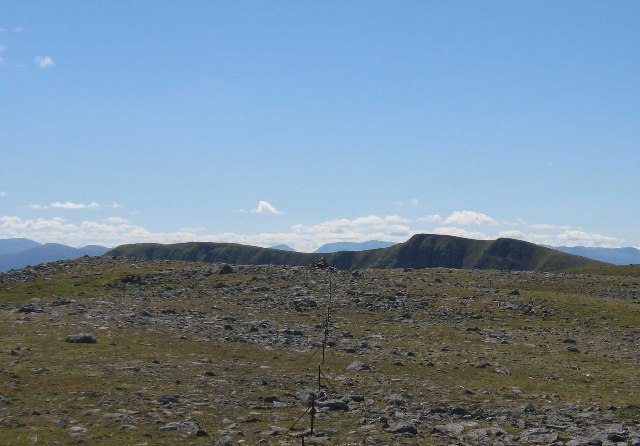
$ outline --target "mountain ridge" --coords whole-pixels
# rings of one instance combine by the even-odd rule
[[[110,249],[95,245],[89,245],[79,248],[74,248],[66,245],[55,243],[44,243],[22,251],[4,254],[0,254],[0,272],[21,268],[29,265],[33,265],[55,261],[72,259],[85,255],[94,256],[98,256],[102,255]]]
[[[640,249],[631,247],[609,248],[595,247],[575,246],[571,247],[563,246],[546,246],[555,250],[570,254],[577,255],[605,262],[619,265],[640,264]]]
[[[30,239],[24,238],[9,238],[7,239],[0,239],[0,255],[12,254],[24,251],[28,249],[34,248],[42,245],[37,242]]]
[[[314,253],[323,253],[321,254],[332,253],[342,251],[359,251],[391,247],[398,243],[378,240],[370,240],[363,242],[336,242],[324,244],[314,251]]]
[[[362,251],[343,251],[325,254],[291,252],[230,243],[194,242],[167,245],[157,244],[141,244],[121,245],[109,251],[104,255],[116,257],[135,257],[147,259],[181,260],[214,263],[223,263],[253,265],[307,265],[325,257],[329,264],[341,269],[382,268],[423,268],[444,267],[460,269],[489,269],[535,271],[564,271],[572,269],[603,266],[605,263],[557,251],[531,243],[513,239],[502,238],[495,240],[477,240],[445,235],[425,234],[416,234],[406,242],[389,247]]]

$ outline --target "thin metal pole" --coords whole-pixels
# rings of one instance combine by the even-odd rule
[[[311,399],[311,405],[310,418],[311,424],[310,431],[310,435],[313,436],[314,432],[314,419],[316,411],[315,406],[315,396],[316,395],[312,394]]]

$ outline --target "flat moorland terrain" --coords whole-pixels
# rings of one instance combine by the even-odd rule
[[[290,445],[307,444],[525,445],[530,444],[587,445],[640,445],[640,278],[637,269],[596,269],[582,273],[543,273],[443,269],[334,271],[306,266],[236,266],[104,257],[58,262],[0,274],[0,445],[72,444],[121,445],[208,445],[257,444]],[[87,333],[95,338],[95,343],[66,343],[68,336]],[[330,317],[324,363],[321,349],[328,312]],[[313,399],[314,434],[304,437],[310,428]]]

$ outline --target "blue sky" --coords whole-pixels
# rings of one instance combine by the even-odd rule
[[[640,188],[640,3],[633,1],[601,2],[329,1],[325,2],[249,1],[123,2],[2,2],[0,14],[0,238],[17,237],[75,245],[202,240],[248,243],[264,246],[282,242],[304,251],[329,241],[381,239],[401,242],[419,231],[481,238],[508,236],[555,245],[640,246],[638,192]]]

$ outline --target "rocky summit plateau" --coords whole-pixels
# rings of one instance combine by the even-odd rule
[[[534,272],[443,268],[333,269],[322,263],[299,265],[237,265],[104,256],[61,261],[0,273],[0,445],[74,444],[109,445],[289,445],[312,444],[349,445],[640,445],[640,326],[640,268],[594,265],[569,272]]]

